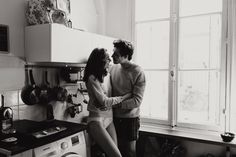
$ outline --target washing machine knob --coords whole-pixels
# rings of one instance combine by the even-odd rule
[[[61,142],[61,149],[66,150],[64,149],[68,148],[68,143],[67,142],[63,142],[62,144]]]

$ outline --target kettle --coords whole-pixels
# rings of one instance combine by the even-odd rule
[[[4,100],[4,96],[2,95],[1,94],[1,98],[0,111],[0,120],[13,119],[13,112],[11,108],[9,107],[4,107],[4,102],[5,104]]]
[[[9,107],[3,107],[2,109],[1,107],[0,114],[0,126],[1,132],[7,134],[16,132],[15,131],[15,129],[13,129],[13,110]]]
[[[0,111],[0,119],[2,120],[13,119],[13,110],[9,107],[2,107],[2,109]]]

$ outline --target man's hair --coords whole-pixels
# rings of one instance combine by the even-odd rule
[[[115,48],[119,49],[119,52],[121,56],[128,56],[128,60],[131,60],[132,58],[132,54],[133,56],[134,49],[131,43],[127,41],[119,39],[120,40],[115,40],[113,43],[113,44]]]
[[[107,50],[103,48],[95,48],[91,53],[89,57],[84,71],[84,75],[83,79],[86,83],[87,82],[90,75],[94,75],[96,79],[97,79],[101,82],[103,82],[103,76],[107,75],[107,72],[105,68],[106,61],[109,56],[106,52]]]

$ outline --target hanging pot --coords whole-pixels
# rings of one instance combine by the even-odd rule
[[[34,80],[33,73],[31,69],[30,71],[30,81],[33,88],[32,89],[29,95],[29,100],[30,104],[34,105],[32,104],[38,104],[39,103],[39,99],[40,89],[36,84]]]
[[[40,90],[39,99],[40,103],[44,104],[48,104],[48,102],[52,100],[52,89],[50,87],[49,83],[47,79],[47,76],[48,74],[46,70],[44,73],[43,79],[43,83],[40,88]]]
[[[29,100],[28,97],[30,92],[32,88],[32,87],[29,81],[29,74],[28,69],[25,69],[25,85],[22,89],[21,93],[21,97],[22,101],[26,104],[29,104]]]
[[[66,89],[61,87],[60,88],[59,73],[57,73],[56,77],[56,81],[57,85],[52,89],[53,97],[54,100],[59,101],[65,101],[67,98],[68,93]]]
[[[39,102],[39,96],[38,98],[40,90],[38,86],[36,86],[33,76],[33,73],[31,68],[28,73],[28,69],[26,69],[25,76],[26,81],[25,82],[26,85],[23,88],[21,93],[21,97],[23,102],[28,105],[33,105]],[[30,82],[29,80],[30,78]],[[29,75],[31,76],[28,76]]]

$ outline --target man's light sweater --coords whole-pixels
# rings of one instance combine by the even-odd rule
[[[114,108],[113,113],[114,117],[126,118],[137,117],[140,115],[140,106],[142,101],[146,83],[145,80],[145,76],[143,70],[137,65],[130,62],[128,65],[122,66],[120,64],[116,64],[112,66],[110,70],[112,87],[112,96],[120,96],[128,93],[132,93],[132,97],[123,101],[120,106],[119,108]]]

